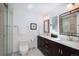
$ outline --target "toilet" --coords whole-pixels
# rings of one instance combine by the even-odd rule
[[[19,44],[19,49],[20,55],[25,56],[28,54],[29,47],[26,41],[20,41]]]

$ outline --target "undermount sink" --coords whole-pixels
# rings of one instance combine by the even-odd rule
[[[66,40],[74,42],[79,42],[79,39],[75,38],[76,39],[72,38],[70,38]]]
[[[77,37],[66,37],[62,36],[64,37],[59,37],[60,40],[68,41],[75,42],[79,42],[79,38]]]

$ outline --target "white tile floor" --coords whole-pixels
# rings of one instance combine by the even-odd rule
[[[29,56],[44,56],[40,50],[38,49],[34,49],[30,51],[28,55]]]
[[[35,49],[31,49],[28,53],[28,54],[24,56],[44,56],[40,50],[36,48]],[[21,54],[19,53],[16,53],[12,54],[12,56],[21,56]]]

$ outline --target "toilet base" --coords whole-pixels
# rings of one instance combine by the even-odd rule
[[[32,47],[34,48],[29,48],[26,53],[24,50],[24,52],[20,52],[20,55],[23,56],[28,56],[30,51],[34,49],[36,49],[36,47]]]
[[[22,52],[24,51],[20,52],[21,57],[22,56],[27,56],[29,53],[30,49],[27,49],[29,50]]]

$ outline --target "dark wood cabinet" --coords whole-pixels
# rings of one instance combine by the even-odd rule
[[[70,47],[63,45],[53,41],[49,40],[46,38],[39,36],[38,37],[38,48],[44,55],[49,56],[69,56],[74,55],[78,56],[79,54],[79,50],[74,49]]]
[[[51,41],[43,37],[39,36],[38,37],[38,47],[43,54],[47,56],[51,56],[54,55],[52,56],[61,55],[59,54],[60,50],[59,47],[61,46],[58,44],[56,44],[56,42]]]

